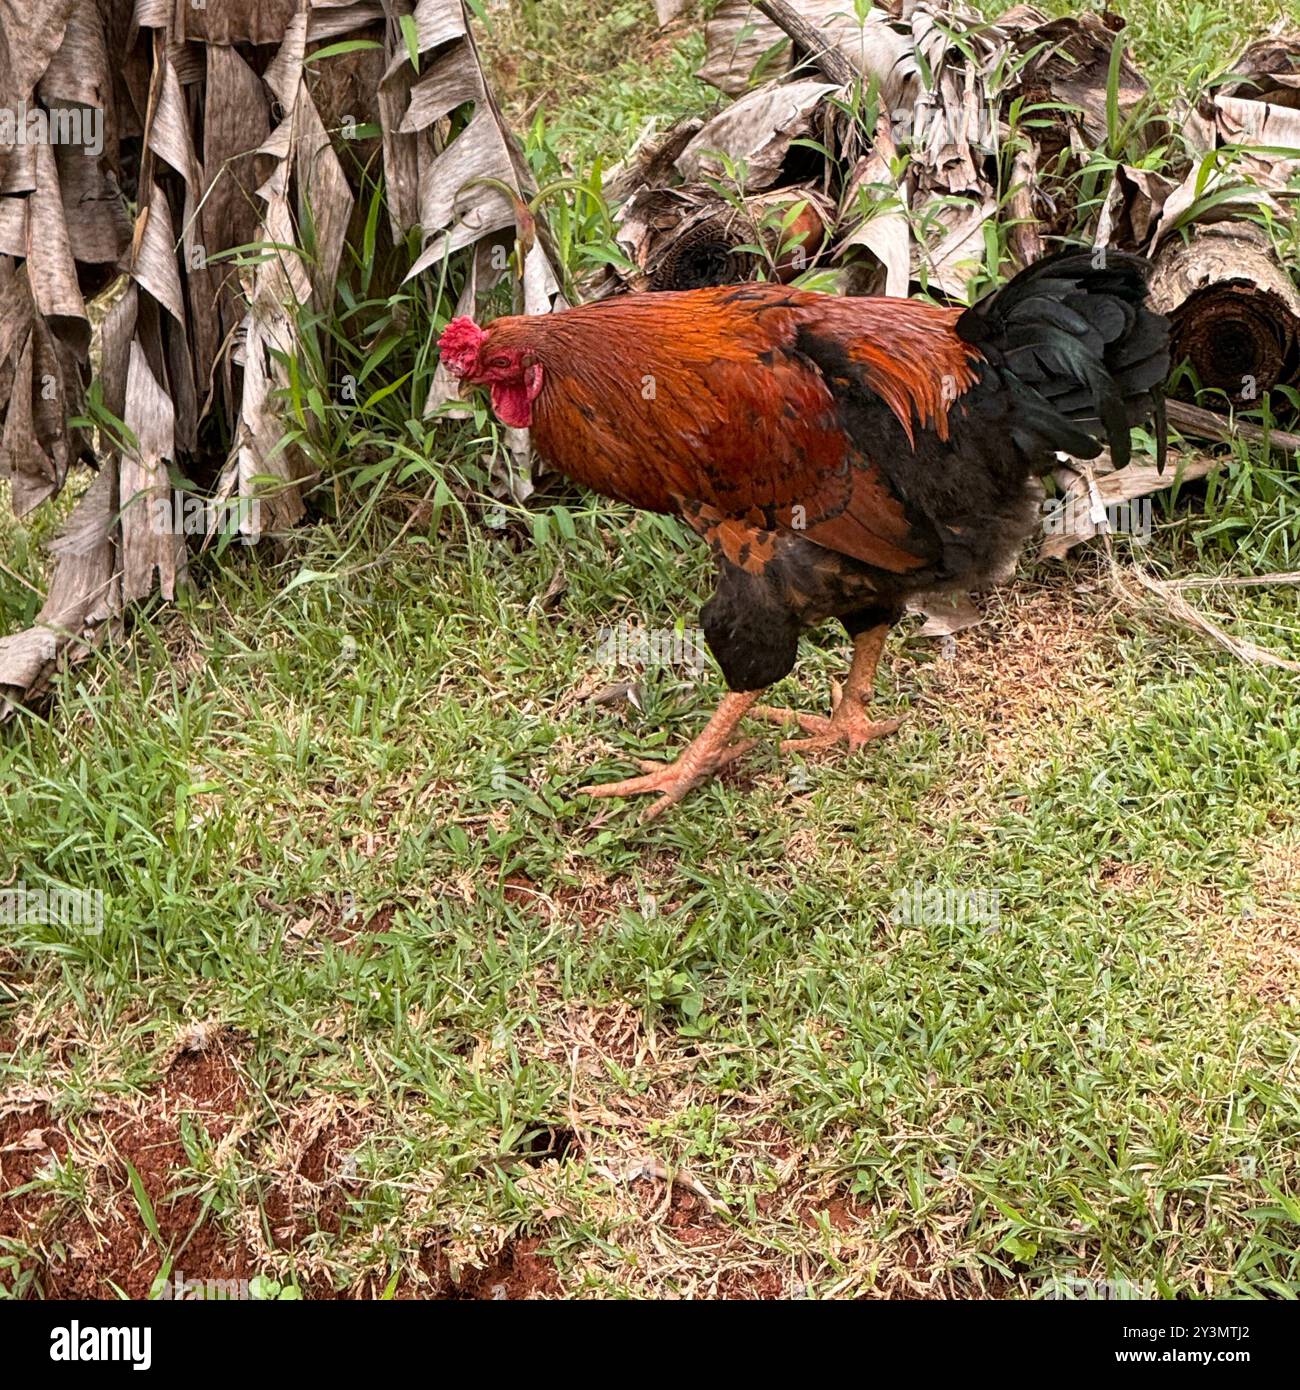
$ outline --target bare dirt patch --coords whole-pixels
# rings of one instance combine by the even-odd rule
[[[36,1105],[12,1112],[0,1119],[0,1195],[0,1236],[20,1240],[40,1217],[44,1200],[41,1193],[17,1191],[33,1182],[41,1171],[66,1157],[69,1145],[67,1137],[55,1122],[47,1104]]]
[[[652,905],[640,894],[634,875],[621,875],[614,881],[578,853],[558,869],[562,879],[549,888],[544,888],[522,871],[514,871],[503,880],[502,891],[506,902],[517,909],[551,923],[575,924],[587,936],[595,935],[617,920],[625,908],[666,913],[673,910],[674,902],[658,901]],[[648,882],[663,879],[674,865],[670,855],[646,855],[641,873]]]
[[[553,1263],[538,1252],[541,1242],[538,1238],[526,1237],[508,1242],[496,1260],[486,1268],[465,1273],[455,1291],[443,1296],[466,1299],[514,1300],[554,1298],[560,1295],[561,1285]]]
[[[357,1190],[356,1150],[365,1133],[360,1117],[343,1109],[332,1095],[313,1101],[292,1117],[283,1139],[270,1156],[268,1167],[275,1176],[264,1206],[276,1245],[292,1251],[319,1230],[338,1235],[353,1192]]]
[[[1081,671],[1082,657],[1098,645],[1109,600],[1077,591],[1075,578],[1063,576],[1051,583],[1020,583],[984,596],[979,602],[986,618],[982,624],[957,634],[952,659],[936,661],[927,671],[923,707],[946,718],[957,709],[964,724],[985,732],[988,758],[999,765],[1022,762],[1027,750],[1033,751],[1036,731],[1050,719],[1059,724],[1062,718],[1102,706],[1108,694],[1100,680],[1092,681]]]
[[[445,1250],[440,1246],[427,1247],[421,1254],[420,1265],[427,1282],[421,1287],[407,1280],[397,1289],[396,1298],[446,1301],[469,1300],[507,1301],[558,1298],[564,1292],[552,1259],[541,1252],[542,1238],[535,1236],[517,1236],[506,1240],[499,1253],[482,1266],[463,1268],[455,1278]]]
[[[232,1133],[246,1094],[242,1078],[226,1050],[218,1042],[202,1051],[178,1050],[155,1092],[135,1106],[102,1109],[73,1121],[55,1122],[47,1105],[20,1110],[6,1116],[2,1126],[0,1232],[27,1246],[32,1253],[28,1263],[45,1298],[116,1298],[118,1288],[134,1299],[147,1296],[168,1249],[176,1255],[177,1266],[207,1278],[244,1278],[253,1273],[246,1255],[205,1219],[201,1197],[185,1174],[191,1163],[182,1138],[182,1125],[194,1141],[218,1148]],[[55,1180],[59,1163],[68,1164],[83,1186]],[[13,1192],[41,1178],[38,1190]],[[132,1170],[144,1194],[143,1202],[133,1187]],[[157,1223],[157,1238],[149,1231],[150,1219]]]
[[[281,907],[267,899],[260,901],[263,907],[283,913],[290,921],[285,933],[288,949],[319,950],[326,940],[343,950],[366,954],[373,946],[375,937],[390,930],[397,913],[397,905],[388,903],[367,915],[340,898],[326,895],[318,895],[288,907]]]

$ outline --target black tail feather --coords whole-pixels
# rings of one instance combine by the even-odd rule
[[[1012,433],[1019,448],[1045,469],[1057,450],[1086,458],[1096,457],[1105,441],[1117,468],[1129,463],[1131,426],[1155,420],[1158,468],[1163,470],[1166,450],[1163,390],[1169,371],[1169,320],[1145,306],[1150,263],[1131,254],[1102,250],[1063,252],[1035,264],[957,319],[957,333],[979,348],[1015,402]]]

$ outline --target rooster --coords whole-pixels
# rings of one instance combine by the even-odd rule
[[[730,690],[704,729],[673,763],[642,763],[643,776],[581,789],[594,797],[658,793],[646,816],[657,815],[755,743],[732,737],[746,713],[800,728],[805,737],[781,744],[785,751],[855,750],[896,728],[899,720],[872,720],[868,705],[885,636],[913,597],[973,589],[1004,572],[1041,521],[1039,477],[1055,465],[1058,452],[1093,459],[1106,441],[1117,467],[1130,459],[1130,426],[1155,418],[1158,463],[1164,464],[1163,386],[1169,372],[1168,321],[1145,306],[1148,262],[1120,253],[1067,251],[1038,262],[970,309],[893,298],[845,298],[765,283],[624,296],[542,317],[501,317],[484,328],[460,316],[440,336],[441,359],[462,383],[487,386],[495,415],[507,426],[530,429],[539,455],[579,483],[638,508],[680,516],[710,547],[717,565],[716,589],[702,611],[702,630]],[[792,670],[801,631],[836,618],[854,642],[851,669],[828,718],[756,704],[764,690]]]

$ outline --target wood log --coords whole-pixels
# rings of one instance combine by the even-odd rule
[[[1261,426],[1252,422],[1228,419],[1213,412],[1186,402],[1169,400],[1166,405],[1168,421],[1185,435],[1194,438],[1219,442],[1230,442],[1238,437],[1254,443],[1268,442],[1272,447],[1287,452],[1300,452],[1300,434],[1274,429],[1267,431]]]
[[[1295,383],[1300,370],[1300,295],[1274,256],[1266,235],[1250,223],[1230,222],[1195,228],[1188,242],[1170,237],[1156,256],[1150,291],[1153,305],[1170,316],[1173,325],[1172,362],[1189,360],[1202,388],[1221,389],[1233,405],[1250,409],[1275,385]]]
[[[823,245],[832,208],[819,206],[818,196],[809,188],[789,187],[748,198],[744,210],[728,206],[673,239],[661,255],[654,255],[649,287],[653,290],[680,290],[732,283],[749,277],[760,265],[774,278],[786,284],[807,269]],[[774,225],[774,214],[783,218],[801,203],[803,208],[787,228]],[[767,259],[746,248],[764,244]]]

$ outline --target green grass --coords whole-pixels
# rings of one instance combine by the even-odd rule
[[[400,529],[436,467],[386,489],[365,519],[304,529],[281,557],[235,550],[174,608],[161,607],[0,737],[0,881],[102,891],[103,931],[39,922],[0,926],[0,1148],[39,1127],[50,1147],[0,1152],[0,1287],[26,1294],[82,1283],[139,1294],[173,1265],[192,1279],[240,1272],[320,1295],[400,1296],[464,1286],[580,1295],[912,1293],[1044,1297],[1061,1278],[1123,1279],[1163,1296],[1293,1296],[1300,1290],[1297,1056],[1300,994],[1300,698],[1293,675],[1242,666],[1195,635],[1113,601],[1097,556],[1025,571],[948,659],[908,627],[893,636],[878,686],[880,707],[909,716],[899,734],[849,761],[804,764],[778,758],[771,729],[739,770],[646,828],[631,805],[588,802],[574,789],[681,744],[721,692],[718,674],[609,669],[597,657],[602,626],[694,627],[710,565],[674,524],[566,493],[545,524],[463,494]],[[696,38],[608,71],[607,56],[653,34],[631,5],[589,21],[586,4],[522,8],[495,42],[550,54],[536,76],[589,157],[612,157],[646,111],[689,108]],[[1159,532],[1144,561],[1174,575],[1290,563],[1246,488],[1265,485],[1245,461],[1225,480],[1220,532],[1181,512]],[[1300,651],[1293,591],[1227,589],[1189,595],[1236,633]],[[1148,61],[1196,39],[1216,55],[1243,32],[1243,11],[1155,5],[1135,27]],[[774,699],[819,709],[846,656],[830,629],[812,639]],[[996,921],[899,921],[898,894],[939,889],[996,894]],[[43,576],[34,530],[0,521],[0,559],[32,584]],[[33,594],[0,569],[6,623],[30,621]],[[581,21],[599,38],[576,74],[564,42]],[[589,699],[618,678],[635,682],[631,701]],[[141,1234],[124,1254],[111,1214]]]
[[[653,5],[624,0],[610,8],[594,6],[587,0],[525,0],[520,4],[488,12],[490,24],[484,46],[486,57],[493,61],[505,107],[517,121],[540,112],[578,168],[586,167],[595,156],[616,162],[651,119],[662,126],[715,105],[719,93],[693,76],[704,59],[703,27],[695,21],[681,20],[663,35],[655,27]]]
[[[648,676],[641,715],[574,699],[606,678],[594,660],[597,626],[631,615],[669,624],[701,578],[699,561],[644,524],[623,533],[609,578],[617,510],[600,504],[568,543],[518,549],[481,531],[419,538],[353,584],[276,588],[291,572],[254,565],[100,666],[101,680],[68,686],[48,723],[25,716],[3,752],[5,842],[22,846],[26,880],[98,887],[107,895],[104,934],[29,925],[11,943],[22,965],[9,1020],[25,1040],[6,1067],[7,1088],[57,1083],[57,1122],[74,1130],[159,1085],[182,1030],[204,1021],[246,1079],[247,1136],[226,1154],[171,1173],[172,1185],[215,1195],[218,1228],[233,1238],[280,1180],[274,1138],[328,1096],[362,1175],[304,1252],[272,1244],[265,1266],[315,1284],[414,1278],[422,1246],[454,1240],[466,1264],[487,1265],[505,1234],[540,1234],[570,1291],[666,1292],[715,1277],[687,1243],[658,1258],[644,1217],[661,1194],[614,1186],[600,1171],[647,1153],[687,1167],[727,1212],[690,1218],[743,1288],[755,1262],[791,1287],[798,1250],[813,1253],[811,1293],[906,1289],[1039,1293],[1052,1275],[1157,1280],[1178,1293],[1292,1291],[1296,1225],[1276,1194],[1295,1194],[1295,966],[1283,925],[1297,898],[1300,714],[1292,680],[1217,661],[1194,640],[1152,633],[1030,579],[949,667],[925,644],[897,642],[881,697],[911,716],[901,735],[853,764],[787,769],[765,748],[736,783],[711,786],[654,829],[572,796],[590,764],[609,773],[694,731],[717,687]],[[895,893],[913,886],[996,891],[1000,925],[893,922]],[[807,653],[787,694],[815,706],[840,658],[831,641]],[[1244,924],[1285,964],[1280,995],[1251,951],[1229,949]],[[573,1133],[563,1162],[529,1162],[538,1133]],[[808,1215],[852,1196],[854,1225],[827,1233]],[[1254,627],[1295,617],[1263,596],[1240,605]],[[293,564],[324,568],[337,542],[317,532]],[[554,614],[535,604],[562,563],[570,588]],[[1260,868],[1266,845],[1290,847],[1283,867]]]

